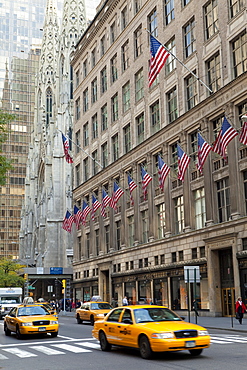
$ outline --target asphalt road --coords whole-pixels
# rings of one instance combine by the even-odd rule
[[[79,370],[77,369],[96,370],[140,370],[159,370],[161,369],[172,370],[176,369],[183,370],[187,369],[192,370],[216,370],[220,369],[231,370],[234,368],[241,369],[246,369],[247,363],[247,334],[237,332],[217,330],[210,330],[212,341],[211,347],[205,350],[201,356],[197,357],[192,357],[188,351],[155,355],[154,359],[148,360],[142,359],[137,350],[115,348],[110,352],[102,352],[97,341],[92,338],[91,333],[92,328],[90,324],[86,324],[78,325],[73,317],[59,316],[60,326],[58,338],[44,337],[29,337],[18,341],[13,333],[10,337],[6,337],[3,330],[3,321],[0,321],[0,369],[17,370],[52,370]]]

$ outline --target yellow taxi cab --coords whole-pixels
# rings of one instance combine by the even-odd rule
[[[112,345],[136,348],[139,349],[142,358],[147,359],[151,357],[154,352],[178,351],[189,350],[190,354],[194,356],[200,355],[204,348],[210,347],[210,337],[208,332],[205,328],[198,325],[186,322],[174,312],[164,306],[148,305],[134,305],[115,308],[109,312],[106,317],[102,320],[95,322],[94,327],[92,331],[93,337],[100,341],[101,351],[110,351]]]
[[[51,337],[57,337],[58,333],[59,326],[58,321],[44,306],[40,306],[34,303],[35,304],[22,304],[17,307],[14,307],[4,319],[4,327],[5,335],[7,336],[11,335],[11,331],[12,332],[16,333],[16,338],[21,339],[23,335],[30,334],[45,334],[50,333]]]
[[[107,314],[112,308],[112,307],[108,302],[90,301],[91,302],[86,302],[81,304],[81,307],[77,308],[76,311],[75,316],[77,320],[78,325],[79,324],[83,323],[83,321],[89,321],[93,326],[95,321],[104,318],[105,314]]]
[[[34,301],[32,297],[25,297],[23,300],[23,304],[33,304],[39,306],[43,306],[54,316],[58,318],[58,314],[57,313],[56,308],[53,307],[49,302],[44,300],[45,299],[39,299],[38,301]]]

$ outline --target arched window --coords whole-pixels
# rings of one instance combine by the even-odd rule
[[[50,121],[50,119],[52,116],[52,90],[49,88],[48,87],[46,94],[46,124],[48,125]]]

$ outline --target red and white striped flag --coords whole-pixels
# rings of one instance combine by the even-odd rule
[[[117,203],[120,198],[124,193],[124,191],[118,186],[116,182],[114,182],[114,186],[112,195],[111,200],[109,204],[109,206],[115,210],[117,210],[117,206],[116,208]]]
[[[106,214],[105,209],[109,204],[111,200],[111,197],[107,194],[105,190],[103,188],[102,195],[101,209],[101,213],[102,217],[106,217]]]
[[[160,71],[161,70],[170,54],[169,53],[164,47],[156,38],[151,35],[150,36],[150,55],[151,53],[149,72],[149,88],[155,80]]]
[[[137,186],[137,185],[129,175],[128,176],[128,184],[130,193],[130,197],[131,205],[134,206],[134,200],[132,194],[133,190],[138,187]]]
[[[163,160],[159,155],[158,157],[158,170],[159,186],[162,191],[164,191],[164,183],[167,176],[170,171],[170,169],[169,167]]]
[[[70,233],[71,233],[72,226],[74,222],[74,216],[67,210],[65,217],[62,224],[62,228],[66,231]]]
[[[73,163],[73,160],[69,153],[69,142],[68,138],[63,135],[63,132],[62,134],[62,138],[64,150],[65,158],[68,163]]]
[[[246,120],[243,124],[241,132],[239,137],[239,141],[245,145],[247,145],[247,117],[246,115]]]
[[[178,179],[179,179],[183,182],[184,182],[184,178],[186,170],[189,164],[190,160],[189,156],[184,152],[178,144],[177,143],[177,147],[178,163]]]
[[[198,170],[202,173],[203,166],[209,153],[212,148],[203,138],[198,131],[198,161],[197,166]]]
[[[224,158],[226,158],[226,148],[229,143],[234,137],[238,135],[238,133],[229,123],[226,118],[225,116],[224,118],[221,129],[219,132],[215,142],[212,148],[212,150],[216,153],[220,155]]]
[[[147,188],[148,184],[152,181],[152,177],[147,173],[143,167],[141,167],[142,184],[142,188],[144,197],[144,200],[146,200],[147,192]]]

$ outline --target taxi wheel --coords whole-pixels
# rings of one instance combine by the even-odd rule
[[[54,337],[56,337],[58,336],[58,332],[52,332],[51,335],[52,339]]]
[[[81,319],[78,313],[77,318],[77,322],[78,324],[82,324],[83,321]]]
[[[110,351],[111,349],[111,344],[108,343],[105,333],[101,331],[99,335],[99,339],[102,352],[103,351]]]
[[[142,335],[139,341],[139,344],[140,354],[143,359],[148,359],[152,357],[152,352],[149,341],[147,337],[143,335],[143,337]]]
[[[6,336],[10,336],[11,335],[11,331],[9,330],[6,323],[4,325],[4,331]]]
[[[203,349],[195,349],[193,350],[189,350],[190,354],[193,356],[198,356],[202,353]]]
[[[90,323],[93,327],[94,325],[94,317],[92,314],[90,317]]]
[[[21,339],[22,337],[22,333],[21,335],[18,325],[16,328],[16,335],[17,339]]]

